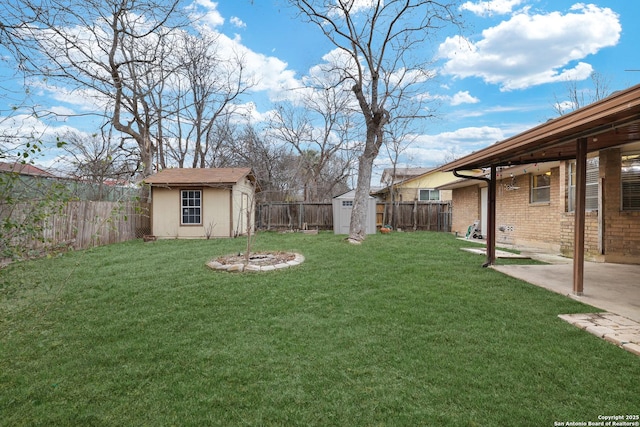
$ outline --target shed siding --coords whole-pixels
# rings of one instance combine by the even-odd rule
[[[251,230],[255,230],[255,204],[254,189],[251,183],[248,179],[244,179],[233,186],[233,205],[231,223],[231,236],[244,235],[247,233],[247,216],[249,215]]]
[[[210,188],[202,188],[202,225],[181,225],[180,189],[155,187],[152,189],[153,233],[157,238],[206,238],[208,233],[210,237],[231,237],[230,222],[230,191],[226,189]]]

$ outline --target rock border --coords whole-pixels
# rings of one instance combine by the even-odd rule
[[[636,355],[640,356],[640,323],[614,313],[605,312],[594,313],[560,314],[559,318],[575,326],[624,349]]]
[[[272,271],[280,269],[288,268],[299,265],[305,260],[304,256],[298,253],[289,253],[294,255],[294,259],[286,262],[272,265],[265,265],[263,266],[249,263],[249,264],[242,263],[224,264],[214,260],[207,262],[206,265],[213,270],[232,272],[261,272]]]

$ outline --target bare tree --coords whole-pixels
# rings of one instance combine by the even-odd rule
[[[589,79],[591,87],[584,89],[580,88],[577,80],[573,79],[565,81],[565,90],[564,99],[560,99],[558,95],[554,94],[554,101],[553,108],[558,115],[562,115],[585,106],[592,103],[605,98],[611,94],[610,87],[611,80],[602,74],[597,72],[592,72]]]
[[[335,66],[334,71],[341,74],[342,81],[351,83],[351,90],[356,99],[366,127],[364,149],[359,159],[357,185],[350,225],[349,240],[354,243],[364,240],[366,235],[367,199],[369,195],[373,164],[383,143],[384,128],[391,118],[388,106],[389,100],[399,95],[399,89],[423,82],[430,77],[424,70],[418,57],[424,57],[423,53],[414,55],[417,49],[422,49],[431,36],[442,27],[452,24],[459,25],[456,1],[437,2],[430,0],[373,0],[367,1],[341,0],[289,0],[308,20],[316,25],[337,49],[343,61]]]
[[[257,129],[253,126],[247,124],[237,136],[232,137],[235,143],[229,145],[233,148],[233,154],[229,158],[228,166],[238,166],[251,167],[260,185],[258,196],[260,202],[292,200],[295,189],[295,176],[291,173],[294,169],[292,161],[291,148],[286,145],[267,138]]]
[[[222,148],[219,144],[225,143],[224,133],[227,123],[236,113],[236,102],[240,96],[252,87],[254,83],[246,78],[244,59],[240,54],[234,54],[230,57],[223,56],[223,49],[219,46],[217,36],[205,32],[197,35],[183,34],[179,42],[177,63],[181,64],[176,75],[175,92],[176,118],[168,132],[172,135],[174,147],[169,147],[169,152],[181,168],[191,155],[191,167],[210,167],[208,160],[213,151],[218,151]]]
[[[153,171],[152,163],[156,149],[155,127],[157,116],[150,96],[157,88],[160,63],[157,59],[165,56],[159,51],[168,47],[161,41],[184,23],[172,21],[177,12],[178,0],[165,1],[147,0],[70,0],[62,2],[54,0],[24,0],[15,5],[20,8],[20,15],[29,17],[30,24],[20,27],[24,40],[32,41],[31,48],[41,60],[36,61],[31,71],[49,79],[59,79],[90,96],[103,105],[110,123],[117,131],[136,142],[140,173],[145,177]]]
[[[82,182],[93,185],[94,189],[91,199],[98,200],[105,200],[109,189],[115,185],[120,185],[129,181],[136,171],[136,162],[127,155],[119,146],[110,133],[87,135],[74,131],[62,135],[60,139],[65,141],[64,149],[67,154],[66,160],[71,169],[71,174]]]
[[[290,145],[297,156],[297,175],[302,181],[304,188],[304,201],[320,201],[334,196],[334,189],[344,182],[350,173],[357,151],[350,143],[354,125],[352,116],[353,112],[349,105],[349,101],[344,92],[334,86],[306,90],[306,95],[301,101],[301,106],[291,104],[278,106],[270,123],[271,133],[273,137]]]
[[[408,127],[412,120],[396,118],[390,122],[385,131],[387,136],[384,146],[391,163],[391,180],[388,182],[391,206],[391,210],[389,212],[389,216],[385,219],[385,223],[395,227],[395,213],[398,208],[400,200],[398,192],[398,188],[396,178],[400,157],[404,151],[408,149],[417,136],[417,133],[409,133]]]

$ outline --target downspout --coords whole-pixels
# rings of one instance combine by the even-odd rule
[[[483,267],[487,267],[495,264],[495,242],[496,194],[496,166],[492,165],[491,170],[490,178],[488,178],[477,176],[471,176],[460,174],[459,170],[452,170],[455,177],[466,179],[474,179],[483,181],[488,184],[488,207],[487,230],[486,234],[487,238],[486,249],[487,258],[485,264],[484,262]]]

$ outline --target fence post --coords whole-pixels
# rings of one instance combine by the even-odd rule
[[[299,230],[303,228],[302,225],[304,221],[304,206],[302,202],[299,203],[298,222],[298,228]]]

